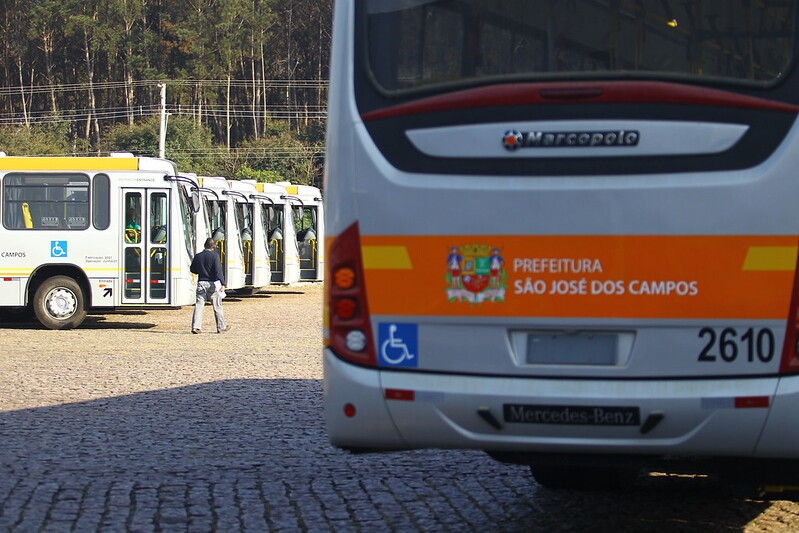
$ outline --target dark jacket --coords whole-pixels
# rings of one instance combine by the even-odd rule
[[[221,262],[217,253],[212,250],[205,249],[194,256],[190,269],[191,272],[198,275],[198,281],[206,281],[213,282],[219,280],[223,286],[225,283]]]

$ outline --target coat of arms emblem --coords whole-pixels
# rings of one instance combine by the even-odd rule
[[[447,294],[449,301],[467,301],[471,303],[481,303],[485,301],[504,301],[506,286],[507,274],[504,268],[504,262],[499,249],[485,244],[470,244],[457,247],[451,247],[447,260]]]

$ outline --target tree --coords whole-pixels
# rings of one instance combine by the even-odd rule
[[[174,162],[181,171],[202,174],[216,174],[218,164],[207,156],[215,151],[208,128],[198,125],[190,119],[183,117],[169,117],[166,139],[166,157]],[[154,118],[133,126],[119,125],[112,128],[104,137],[103,150],[108,152],[117,151],[128,151],[140,156],[158,157],[159,121]]]
[[[69,127],[65,122],[60,124],[28,127],[21,126],[0,128],[0,146],[5,153],[10,156],[37,156],[74,154],[69,138]],[[84,145],[79,153],[84,152],[88,147]]]
[[[245,172],[263,172],[265,176],[280,176],[280,179],[287,180],[297,184],[318,185],[321,181],[321,173],[322,161],[319,147],[305,144],[294,135],[291,127],[288,122],[271,121],[266,135],[258,139],[242,143],[240,150],[235,150],[231,156],[239,160],[239,166]]]
[[[281,147],[274,139],[258,144],[260,137],[276,137],[274,121],[290,121],[294,132],[286,142],[306,142],[303,132],[323,126],[325,87],[329,57],[332,0],[5,0],[0,15],[0,29],[5,37],[0,43],[0,124],[34,125],[57,121],[69,121],[70,153],[84,150],[88,141],[96,151],[110,145],[103,137],[121,123],[133,128],[136,122],[157,112],[156,82],[166,80],[169,86],[167,105],[174,124],[178,116],[190,119],[210,132],[219,150],[203,152],[209,163],[227,171],[242,168],[241,154],[232,154],[240,146],[271,148],[270,163],[246,159],[253,169],[279,163],[273,151]],[[311,176],[319,158],[309,155],[304,160],[310,167],[302,175]],[[296,154],[280,156],[296,161]]]

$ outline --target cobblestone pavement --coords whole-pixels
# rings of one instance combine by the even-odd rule
[[[526,468],[496,463],[480,452],[431,450],[354,456],[329,446],[321,414],[320,286],[276,288],[250,297],[225,299],[224,308],[233,330],[228,334],[189,334],[191,308],[91,316],[83,327],[72,331],[47,331],[25,322],[0,324],[0,531],[323,531],[350,532],[419,531],[489,532],[542,531],[789,531],[799,530],[799,505],[788,501],[767,502],[730,497],[707,479],[658,475],[643,478],[634,490],[622,492],[580,492],[547,490],[537,485]]]

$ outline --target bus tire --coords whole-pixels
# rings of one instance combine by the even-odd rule
[[[639,469],[635,468],[609,467],[565,467],[531,466],[531,472],[536,481],[544,487],[552,489],[586,489],[591,490],[614,489],[625,489],[633,485],[639,474]]]
[[[54,276],[44,281],[36,290],[33,301],[33,309],[37,318],[42,325],[49,329],[71,329],[80,325],[86,317],[86,312],[84,296],[81,287],[73,278],[65,276]]]

